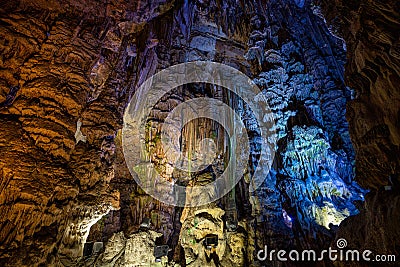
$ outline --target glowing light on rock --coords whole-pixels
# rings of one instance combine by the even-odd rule
[[[350,215],[350,211],[346,208],[342,210],[338,210],[332,203],[328,202],[324,202],[325,206],[320,207],[314,206],[315,210],[315,219],[316,223],[325,227],[330,230],[331,225],[338,225],[346,218]]]

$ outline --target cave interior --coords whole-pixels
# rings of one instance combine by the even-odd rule
[[[312,250],[317,254],[330,248],[364,251],[368,250],[384,259],[380,266],[399,266],[400,238],[400,2],[395,0],[107,0],[50,0],[1,0],[0,13],[0,183],[0,266],[165,266],[255,266],[377,266],[378,262],[337,260],[327,257],[312,261],[259,257],[269,250],[301,251]],[[167,78],[161,75],[176,67]]]

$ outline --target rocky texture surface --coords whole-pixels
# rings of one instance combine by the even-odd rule
[[[337,236],[354,237],[349,243],[355,248],[370,248],[383,253],[398,252],[397,214],[399,167],[398,54],[398,15],[395,1],[366,1],[360,5],[352,1],[317,2],[272,0],[268,1],[112,1],[62,1],[40,2],[27,0],[2,3],[0,11],[1,35],[0,109],[3,134],[1,139],[0,222],[0,264],[6,266],[71,266],[82,265],[113,266],[133,266],[153,262],[151,248],[156,241],[171,246],[169,257],[182,265],[197,266],[211,265],[254,266],[263,265],[255,259],[256,251],[267,245],[274,248],[326,248],[333,239],[336,227],[344,218],[357,213],[354,201],[362,200],[364,192],[354,181],[354,159],[359,184],[373,190],[391,182],[394,190],[389,193],[373,191],[360,214],[342,224]],[[121,141],[122,115],[136,88],[155,72],[171,65],[191,60],[213,60],[240,69],[259,85],[275,114],[278,151],[274,166],[260,189],[250,195],[247,174],[228,196],[206,207],[179,209],[160,203],[144,193],[134,182],[124,160]],[[237,109],[248,129],[252,154],[248,174],[253,171],[260,156],[259,131],[250,110],[239,99],[230,96],[223,89],[205,85],[190,85],[176,90],[155,107],[153,119],[162,119],[178,103],[197,96],[207,96],[222,99]],[[220,173],[224,163],[220,159],[204,172],[191,175],[173,172],[164,161],[157,128],[153,127],[148,142],[154,161],[164,172],[166,178],[179,178],[183,184],[209,183]],[[185,128],[183,139],[189,146],[201,137],[213,137],[220,127],[207,122],[197,122]],[[88,241],[105,241],[105,252],[96,258],[82,259],[83,243]],[[216,234],[221,241],[213,257],[202,245],[207,234]],[[147,217],[151,220],[150,232],[139,232],[139,224]],[[345,85],[344,69],[346,46],[338,34],[346,39],[348,60],[346,74],[347,82],[355,91]],[[206,134],[198,135],[195,130],[200,126]],[[321,12],[331,24],[332,28],[327,27]],[[385,245],[381,251],[377,246],[381,241]],[[363,236],[358,235],[355,229],[362,229]],[[378,225],[376,232],[367,230]],[[346,115],[350,124],[351,141]]]
[[[168,263],[168,258],[164,256],[159,260],[161,261],[157,263],[153,252],[156,245],[156,240],[163,234],[152,231],[143,231],[130,235],[126,239],[123,232],[115,233],[108,241],[103,253],[98,254],[94,254],[78,262],[80,266],[107,266],[111,267],[124,266],[147,267],[151,266],[156,267],[180,266],[173,263]]]
[[[132,35],[150,20],[168,10],[172,2],[142,3],[114,2],[110,4],[94,1],[86,2],[70,1],[66,2],[2,1],[1,6],[1,77],[0,87],[2,136],[0,165],[2,172],[1,184],[0,261],[1,266],[46,265],[61,261],[65,265],[74,264],[81,255],[83,244],[89,233],[90,226],[111,210],[120,207],[119,192],[108,185],[115,174],[114,162],[115,154],[114,138],[121,123],[122,114],[130,84],[134,83],[132,61],[135,47]],[[149,48],[143,47],[141,51]]]
[[[398,184],[399,180],[399,156],[398,158],[400,140],[399,133],[399,112],[400,92],[398,86],[400,57],[398,56],[400,35],[398,30],[400,22],[399,5],[398,1],[365,1],[359,3],[355,1],[336,1],[331,3],[321,3],[322,10],[326,13],[327,19],[346,40],[348,59],[346,67],[346,80],[351,87],[355,89],[354,100],[350,102],[347,115],[351,128],[351,133],[354,146],[357,152],[357,173],[360,177],[358,182],[365,187],[376,189],[389,184]]]
[[[355,89],[354,98],[348,105],[347,117],[350,125],[350,133],[356,152],[356,179],[359,184],[370,190],[367,196],[361,214],[346,220],[340,228],[336,237],[351,236],[351,247],[373,248],[378,253],[399,255],[400,245],[398,240],[399,234],[398,230],[399,224],[395,214],[399,214],[399,207],[398,203],[400,174],[399,140],[400,126],[399,120],[400,94],[399,86],[400,68],[399,47],[400,35],[399,30],[400,24],[399,1],[317,1],[329,24],[345,39],[347,46],[346,82]],[[385,185],[392,188],[388,191],[384,190]]]
[[[268,237],[261,242],[267,243],[269,247],[288,247],[320,249],[327,246],[332,236],[331,225],[338,225],[345,217],[358,213],[353,201],[363,200],[363,190],[353,181],[354,177],[353,167],[354,153],[348,132],[348,125],[345,119],[346,103],[351,98],[351,89],[345,86],[343,73],[344,69],[345,53],[343,41],[330,33],[322,18],[306,5],[284,4],[279,1],[269,1],[265,9],[266,16],[258,15],[252,18],[252,30],[249,41],[249,48],[246,58],[251,62],[255,82],[263,89],[276,118],[276,127],[278,142],[278,153],[276,165],[267,177],[265,187],[257,195],[262,207],[259,219],[269,232],[259,235]],[[283,224],[282,209],[291,219],[291,229],[289,233]],[[284,244],[281,241],[286,232],[286,237],[293,236],[293,242]]]

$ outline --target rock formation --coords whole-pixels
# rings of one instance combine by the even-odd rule
[[[0,145],[2,174],[0,181],[0,266],[229,266],[287,266],[277,261],[268,262],[257,260],[257,251],[266,247],[279,249],[325,249],[344,236],[352,249],[370,249],[377,253],[399,255],[399,118],[400,5],[395,1],[326,1],[242,0],[74,1],[18,1],[3,1],[0,7],[0,117],[3,133]],[[212,140],[217,144],[212,148],[216,156],[205,170],[190,172],[177,170],[162,148],[160,124],[176,105],[197,97],[208,97],[220,100],[233,108],[243,121],[250,139],[249,166],[244,176],[230,193],[217,201],[198,207],[174,207],[152,198],[136,182],[125,162],[122,139],[123,113],[139,86],[156,72],[176,64],[195,60],[220,62],[243,72],[259,87],[273,113],[275,124],[273,132],[277,145],[272,169],[264,171],[262,184],[255,192],[251,192],[251,178],[260,158],[269,157],[261,152],[261,134],[253,110],[239,97],[218,86],[207,84],[189,84],[173,89],[154,106],[147,128],[146,145],[151,155],[150,159],[167,183],[172,181],[190,187],[215,181],[224,170],[228,159],[227,138],[223,126],[206,119],[198,119],[185,125],[181,133],[182,151],[200,158],[196,146],[200,139]],[[104,249],[88,256],[84,254],[90,242],[103,242]],[[168,244],[167,254],[156,261],[154,247]],[[203,197],[187,190],[185,197],[187,203]],[[334,266],[331,261],[323,261],[324,266]],[[150,223],[144,230],[142,222]]]
[[[400,246],[397,240],[400,233],[396,216],[399,212],[398,198],[399,186],[399,126],[399,104],[400,98],[398,81],[399,77],[399,63],[398,47],[400,35],[398,30],[400,22],[399,5],[398,1],[335,1],[331,2],[319,1],[320,6],[332,28],[336,29],[336,33],[345,39],[347,47],[347,60],[345,76],[347,84],[354,89],[354,99],[348,103],[346,116],[349,122],[351,138],[356,152],[356,179],[359,184],[370,191],[367,196],[360,215],[347,219],[340,228],[337,236],[351,236],[349,246],[353,247],[373,248],[377,253],[398,255]]]

